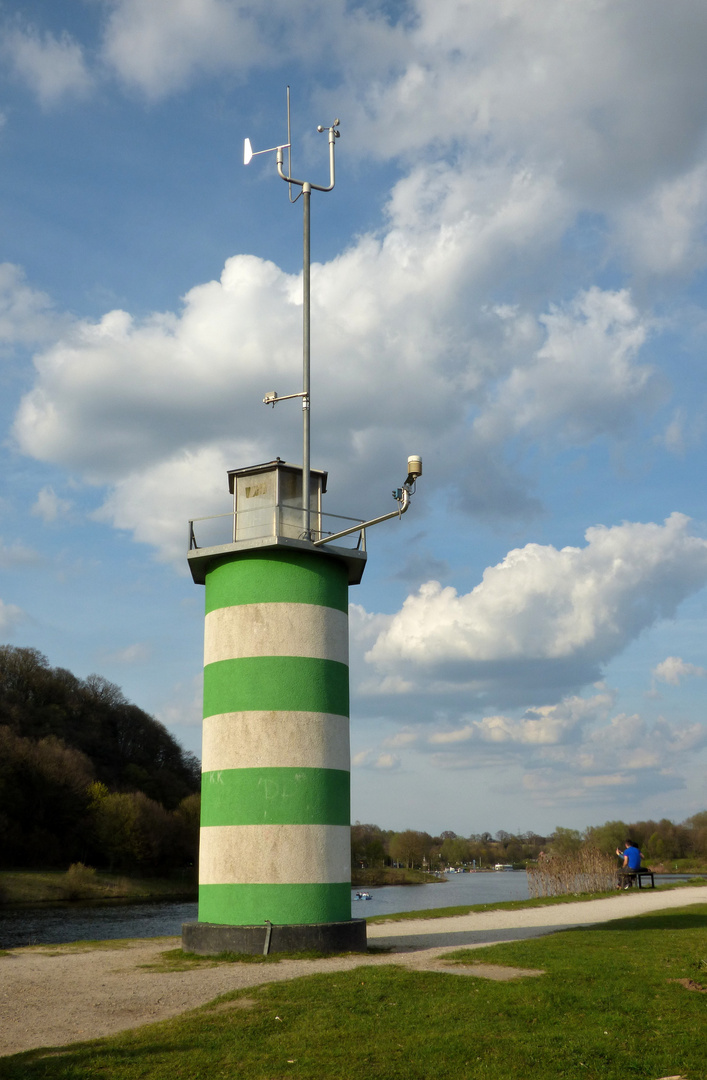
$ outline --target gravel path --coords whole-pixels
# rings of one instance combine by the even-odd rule
[[[222,993],[319,972],[347,971],[365,965],[399,963],[417,970],[441,970],[444,953],[461,946],[474,947],[537,936],[568,927],[599,923],[619,917],[707,902],[707,885],[666,892],[635,890],[606,899],[514,911],[501,910],[433,920],[414,920],[368,926],[369,944],[393,948],[392,954],[337,957],[306,961],[284,959],[276,964],[227,964],[178,972],[156,972],[141,966],[156,962],[163,951],[180,947],[179,938],[146,939],[97,948],[74,946],[38,946],[14,950],[0,959],[0,1056],[32,1048],[63,1045],[110,1034],[174,1016],[205,1003]],[[473,975],[493,978],[508,977],[508,969],[495,969],[488,965],[474,969]],[[468,975],[469,970],[445,968],[455,974]]]

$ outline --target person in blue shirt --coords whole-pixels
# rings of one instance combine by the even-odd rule
[[[616,855],[623,859],[621,870],[625,873],[631,873],[640,870],[643,856],[641,852],[632,840],[627,839],[624,843],[624,850],[616,849]],[[625,889],[629,888],[630,880],[623,885]]]

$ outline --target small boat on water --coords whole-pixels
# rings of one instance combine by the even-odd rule
[[[372,898],[371,894],[367,892],[356,892],[354,899],[359,900],[371,900]]]
[[[505,864],[497,863],[494,867],[494,871],[513,871],[513,864]]]

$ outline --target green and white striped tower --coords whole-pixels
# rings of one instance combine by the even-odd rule
[[[422,467],[420,457],[409,457],[407,481],[393,493],[399,509],[368,522],[322,531],[321,497],[326,488],[326,473],[310,468],[310,202],[312,190],[330,192],[335,184],[334,154],[339,119],[328,128],[329,161],[329,185],[319,185],[290,176],[290,118],[288,86],[288,141],[275,148],[278,175],[290,188],[301,187],[303,214],[303,391],[282,395],[270,390],[263,399],[266,404],[300,398],[303,421],[302,467],[276,461],[229,473],[229,487],[234,496],[232,533],[228,541],[203,546],[204,522],[191,522],[189,563],[195,581],[206,585],[202,791],[198,921],[183,926],[183,948],[200,953],[361,949],[366,947],[365,920],[351,920],[348,629],[348,585],[360,582],[365,564],[365,528],[405,512]],[[334,541],[358,533],[356,548],[335,546]],[[245,139],[244,164],[260,153]],[[288,149],[288,172],[284,171],[284,149]]]
[[[281,503],[281,493],[301,481],[301,469],[279,461],[229,474],[234,492],[248,509],[234,508],[234,542],[191,551],[190,563],[195,580],[205,583],[204,703],[198,921],[184,926],[184,948],[199,952],[366,948],[365,922],[351,919],[348,585],[361,579],[366,553],[354,549],[320,548],[296,537],[301,530],[301,509]],[[315,508],[312,523],[317,524],[323,473],[312,470]]]

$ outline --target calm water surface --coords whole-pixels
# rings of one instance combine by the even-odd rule
[[[180,935],[182,922],[197,920],[197,903],[158,902],[141,904],[93,904],[71,903],[18,908],[0,907],[0,948],[12,948],[36,944],[54,944],[85,940],[100,940]],[[524,871],[449,875],[448,881],[428,885],[371,887],[366,890],[373,898],[369,901],[357,901],[352,890],[352,916],[359,918],[432,908],[488,903],[528,898],[527,879]],[[659,881],[684,880],[684,875],[665,875]]]

